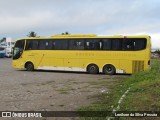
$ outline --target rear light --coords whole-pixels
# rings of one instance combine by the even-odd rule
[[[148,65],[150,65],[150,59],[148,62]]]

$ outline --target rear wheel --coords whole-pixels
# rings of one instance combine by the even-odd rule
[[[94,64],[90,64],[87,68],[88,73],[92,74],[96,74],[100,71],[99,70],[98,66]]]
[[[103,73],[105,74],[112,75],[116,73],[116,70],[114,66],[110,64],[106,65],[103,67]]]
[[[33,71],[34,69],[34,65],[30,62],[26,64],[26,70],[29,71]]]

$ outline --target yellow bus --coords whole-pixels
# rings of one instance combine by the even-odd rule
[[[34,37],[18,39],[15,44],[13,51],[13,55],[12,66],[15,68],[25,69],[29,71],[38,70],[51,70],[60,71],[58,70],[67,71],[76,71],[87,72],[91,74],[96,74],[100,72],[101,73],[112,75],[118,73],[127,74],[131,74],[142,71],[150,69],[150,55],[151,47],[150,36],[145,35],[131,36],[113,35],[115,36],[99,36],[92,34],[62,34],[60,35],[55,35],[48,37]]]

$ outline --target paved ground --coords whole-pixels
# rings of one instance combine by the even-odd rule
[[[98,100],[93,96],[102,92],[108,92],[109,88],[114,85],[112,81],[120,80],[124,78],[124,75],[117,75],[111,76],[100,74],[95,75],[91,75],[86,73],[65,72],[45,71],[40,71],[28,72],[24,70],[19,70],[11,68],[11,58],[0,58],[0,111],[56,111],[65,111],[76,110],[82,106],[86,106]]]

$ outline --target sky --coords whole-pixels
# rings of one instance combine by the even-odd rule
[[[152,40],[152,48],[160,48],[160,13],[159,15],[160,7],[160,0],[0,0],[0,39],[4,37],[11,37],[15,39],[21,38],[26,36],[30,31],[36,32],[38,36],[50,36],[56,34],[60,34],[66,31],[73,34],[79,33],[80,34],[86,34],[109,35],[142,35],[146,34],[151,36]]]

